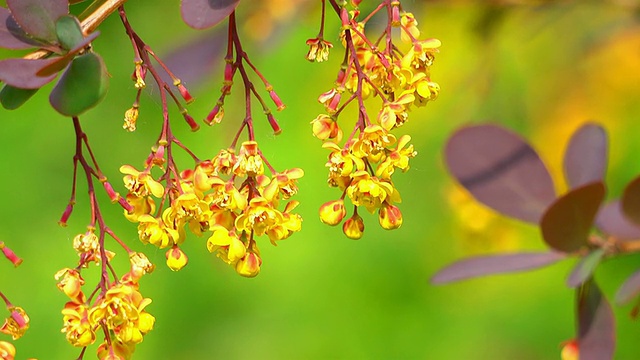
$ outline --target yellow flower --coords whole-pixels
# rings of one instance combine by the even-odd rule
[[[65,333],[67,340],[72,346],[79,347],[84,347],[94,343],[96,339],[96,335],[94,331],[94,326],[91,325],[88,319],[88,310],[86,305],[72,302],[68,302],[62,311],[63,319],[63,327],[61,332]]]
[[[385,149],[396,142],[396,137],[379,125],[369,125],[363,131],[358,139],[353,145],[353,154],[360,158],[366,158],[371,162],[376,163],[382,160],[385,154]]]
[[[128,189],[130,193],[138,197],[143,197],[151,194],[158,198],[162,197],[164,193],[164,189],[161,184],[153,179],[150,173],[146,171],[140,172],[130,165],[124,165],[120,167],[120,172],[124,174],[123,180],[126,188]]]
[[[237,217],[235,221],[235,226],[239,232],[245,231],[248,235],[252,232],[257,236],[263,235],[269,230],[283,222],[283,215],[278,210],[273,208],[271,204],[263,197],[256,197],[250,200],[249,205],[240,216]]]
[[[275,240],[282,240],[287,238],[295,232],[301,231],[302,217],[298,214],[292,214],[291,211],[300,203],[297,201],[291,201],[285,206],[285,210],[282,213],[282,221],[278,224],[267,231],[267,235],[269,236],[270,240],[273,245],[277,245]]]
[[[237,262],[235,268],[237,273],[242,276],[251,278],[256,276],[259,274],[262,261],[258,254],[250,252]]]
[[[151,303],[151,299],[143,297],[136,288],[136,284],[132,284],[114,283],[107,291],[101,299],[90,309],[88,314],[89,322],[94,326],[101,324],[114,332],[116,339],[124,343],[138,343],[142,341],[142,336],[151,330],[155,319],[143,310]]]
[[[399,195],[391,183],[381,180],[376,177],[372,177],[365,171],[359,171],[353,174],[353,179],[351,184],[345,191],[355,206],[363,206],[372,214],[381,207],[383,203],[389,199],[396,202],[399,200]]]
[[[365,170],[365,164],[363,160],[351,154],[350,149],[353,143],[349,143],[345,144],[345,148],[340,148],[337,144],[330,142],[325,142],[322,147],[333,151],[329,154],[329,159],[325,166],[329,168],[328,184],[333,187],[337,187],[343,190],[350,184],[352,172],[353,173],[360,170]]]
[[[136,130],[136,124],[138,117],[139,113],[139,109],[138,106],[134,106],[130,108],[125,112],[124,119],[123,129],[128,130],[126,131],[132,132]]]
[[[285,200],[295,195],[298,191],[297,180],[304,176],[304,171],[299,168],[294,168],[292,169],[287,169],[281,173],[277,173],[273,175],[274,180],[277,185],[279,192]]]
[[[230,264],[234,263],[244,257],[246,253],[246,248],[244,244],[237,236],[234,232],[230,232],[222,226],[215,226],[212,230],[212,236],[207,241],[207,249],[212,253],[217,251],[217,255],[224,261]]]
[[[15,354],[16,354],[16,350],[13,344],[10,343],[5,341],[0,341],[0,359],[5,360],[14,360]]]
[[[358,214],[354,214],[353,216],[346,220],[343,226],[343,232],[348,238],[356,240],[361,238],[363,236],[364,228],[364,222],[362,218]]]
[[[414,158],[417,154],[412,145],[405,147],[412,138],[408,135],[403,135],[398,141],[396,148],[388,152],[387,156],[383,162],[379,164],[376,170],[376,175],[382,179],[389,180],[397,167],[404,172],[409,169],[409,158]]]
[[[188,262],[188,258],[184,252],[176,245],[175,245],[166,252],[166,259],[167,259],[166,263],[169,268],[173,271],[177,271],[181,270],[185,266],[186,266]]]
[[[131,265],[131,273],[134,279],[138,279],[142,277],[142,275],[150,273],[154,271],[155,265],[151,263],[145,254],[137,252],[132,252],[129,256],[130,261]]]
[[[139,217],[144,214],[150,214],[154,212],[156,208],[154,200],[150,197],[147,196],[143,197],[139,197],[129,193],[126,197],[127,202],[133,207],[133,211],[129,212],[126,210],[124,210],[124,215],[129,221],[134,222],[138,222]]]
[[[310,48],[306,56],[306,59],[312,62],[314,61],[318,62],[322,62],[328,60],[329,51],[333,46],[331,43],[321,38],[315,38],[307,40],[306,44],[310,46]]]
[[[55,274],[55,278],[58,282],[57,287],[74,302],[80,304],[85,302],[86,298],[81,288],[84,284],[84,280],[76,269],[64,268],[59,271]]]
[[[167,226],[163,220],[146,214],[139,217],[138,222],[139,220],[138,232],[140,240],[144,243],[149,243],[159,247],[160,248],[165,248],[172,245],[180,243],[184,239],[177,230]]]
[[[18,339],[23,336],[26,331],[29,327],[30,320],[23,308],[14,306],[12,306],[7,309],[10,311],[10,316],[6,318],[4,324],[0,328],[0,332],[11,335],[13,340]]]
[[[242,177],[247,176],[254,177],[264,173],[264,165],[259,151],[257,142],[253,141],[246,141],[242,143],[237,162],[234,166],[233,170],[235,175]]]
[[[391,230],[399,228],[403,222],[402,214],[399,208],[393,205],[385,203],[379,210],[379,223],[381,227],[387,230]]]
[[[413,14],[409,12],[404,12],[406,13],[401,14],[401,20],[400,18],[402,28],[401,35],[401,40],[404,42],[409,43],[416,39],[420,36],[420,31],[417,27],[418,23]]]
[[[231,174],[238,160],[235,154],[233,149],[222,149],[212,160],[215,175],[222,174],[227,175]]]
[[[338,224],[343,220],[346,215],[346,211],[343,199],[339,199],[337,200],[329,201],[322,205],[319,210],[319,215],[322,222],[331,226],[334,226]]]
[[[311,122],[313,135],[321,140],[334,139],[339,142],[342,138],[343,134],[335,119],[325,114],[320,114]]]

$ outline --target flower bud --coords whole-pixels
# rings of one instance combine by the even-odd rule
[[[172,248],[167,251],[166,256],[167,260],[166,263],[169,268],[173,271],[178,271],[182,269],[188,262],[188,258],[186,255],[178,246],[174,245]]]
[[[346,236],[351,239],[356,240],[361,238],[363,234],[364,230],[364,223],[362,218],[358,214],[354,214],[351,218],[347,219],[343,225],[343,231]]]
[[[346,211],[343,199],[336,200],[330,201],[322,205],[319,210],[319,215],[322,222],[331,226],[334,226],[338,224],[343,220],[346,215]]]
[[[238,261],[235,268],[237,273],[242,276],[251,278],[256,276],[259,274],[262,261],[260,257],[256,254],[251,252],[246,254],[243,258]]]
[[[397,206],[386,204],[379,210],[379,222],[381,227],[387,230],[391,230],[399,228],[402,224],[403,220],[401,211]]]
[[[577,341],[575,339],[571,339],[573,340],[568,341],[563,344],[563,347],[561,353],[561,359],[564,360],[578,360],[579,358],[579,349]]]
[[[20,258],[10,249],[2,242],[0,240],[0,248],[7,259],[13,263],[16,268],[18,266],[24,261]]]
[[[73,210],[74,203],[72,202],[70,202],[65,209],[58,223],[60,226],[65,227],[67,226],[67,222]]]

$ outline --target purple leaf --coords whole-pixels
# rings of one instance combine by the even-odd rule
[[[531,146],[517,134],[495,125],[478,125],[465,127],[457,131],[449,140],[445,148],[445,160],[450,172],[479,201],[501,213],[527,222],[538,223],[544,211],[555,200],[556,196],[553,182],[549,173],[539,156]]]
[[[616,237],[617,239],[622,241],[640,239],[640,226],[637,225],[628,220],[626,216],[623,214],[621,204],[619,200],[616,200],[609,203],[599,210],[596,220],[596,225],[604,234]]]
[[[38,60],[13,58],[0,61],[0,80],[8,84],[19,88],[28,89],[37,89],[50,82],[56,77],[56,74],[48,76],[37,76],[36,74],[43,68],[58,60],[57,58],[43,59],[36,59]]]
[[[223,44],[226,40],[226,33],[217,28],[192,41],[172,50],[163,57],[164,61],[168,68],[172,70],[177,77],[190,86],[194,86],[207,80],[213,72],[222,57],[221,54],[225,49]],[[165,81],[168,83],[174,82],[162,71],[162,76],[166,77]]]
[[[10,10],[13,17],[23,30],[31,36],[45,41],[54,44],[57,40],[55,25],[57,19],[62,16],[68,14],[68,0],[7,0],[7,5]]]
[[[12,17],[10,11],[6,8],[0,7],[0,47],[10,49],[24,49],[38,46],[38,42],[31,39],[29,37],[19,26]]]
[[[556,252],[537,252],[535,253],[526,253],[506,254],[487,256],[475,257],[458,261],[442,269],[432,277],[431,282],[435,284],[445,283],[477,277],[496,274],[522,271],[539,268],[556,262],[565,258],[565,254]]]
[[[615,295],[615,299],[616,303],[620,305],[624,304],[628,302],[637,296],[640,292],[640,271],[637,271],[628,278],[625,281],[620,287]]]
[[[580,360],[605,360],[612,359],[615,351],[615,321],[612,309],[595,282],[592,279],[582,285],[577,291],[578,343]]]
[[[640,224],[640,177],[637,177],[628,184],[625,189],[622,196],[621,201],[622,208],[623,214],[627,216],[628,219],[637,224]]]
[[[572,135],[564,159],[564,169],[566,178],[570,188],[576,188],[586,184],[602,180],[605,176],[608,154],[608,141],[606,132],[601,126],[594,124],[585,124]]]
[[[570,253],[577,251],[584,246],[588,245],[588,237],[596,215],[605,195],[605,188],[603,182],[599,182],[580,187],[572,190],[555,201],[544,214],[540,224],[542,232],[543,238],[549,246],[558,251]]]
[[[230,15],[235,9],[239,3],[240,0],[181,0],[181,15],[186,24],[196,29],[204,29],[218,24]]]
[[[598,249],[594,250],[582,258],[580,260],[576,266],[575,266],[567,280],[567,285],[573,288],[579,286],[592,276],[593,273],[598,264],[600,263],[603,258],[605,254],[605,250],[603,247]]]

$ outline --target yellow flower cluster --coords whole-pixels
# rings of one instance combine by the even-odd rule
[[[139,291],[139,279],[145,274],[153,271],[154,267],[149,261],[144,254],[136,253],[130,254],[131,270],[117,281],[108,285],[91,304],[82,290],[84,280],[78,270],[67,268],[60,270],[55,276],[58,288],[70,298],[62,311],[64,324],[62,330],[70,344],[77,347],[85,347],[94,343],[97,337],[96,332],[102,329],[105,334],[105,339],[98,349],[98,358],[103,359],[130,359],[136,344],[142,342],[144,335],[153,329],[155,318],[144,309],[152,302],[150,298],[144,298]]]
[[[167,253],[167,265],[173,270],[179,270],[187,264],[187,257],[179,248],[186,238],[186,229],[198,236],[211,232],[207,245],[208,251],[216,253],[223,260],[234,267],[241,276],[254,277],[260,272],[261,260],[254,236],[267,235],[273,244],[300,230],[302,218],[291,211],[298,205],[298,201],[288,201],[283,211],[278,210],[280,200],[287,200],[297,193],[297,180],[303,176],[303,170],[296,168],[279,173],[271,169],[271,178],[265,175],[265,163],[256,141],[245,141],[236,155],[234,149],[223,149],[213,159],[201,162],[192,170],[183,171],[169,190],[165,190],[162,184],[151,177],[150,169],[140,172],[129,166],[123,166],[120,170],[125,174],[124,181],[129,193],[126,198],[134,208],[133,212],[125,214],[129,220],[137,222],[140,241],[164,248],[171,247]],[[169,206],[156,212],[155,197],[163,202],[168,199]]]
[[[343,230],[346,236],[353,239],[358,239],[363,235],[364,225],[362,218],[357,214],[357,207],[363,206],[370,213],[378,212],[379,223],[385,229],[396,229],[402,225],[402,216],[400,210],[393,204],[401,201],[400,195],[393,183],[391,177],[397,168],[406,172],[409,168],[409,159],[416,155],[412,145],[408,145],[411,136],[405,135],[398,139],[378,124],[367,126],[357,139],[350,140],[342,147],[332,142],[324,142],[323,147],[331,151],[326,165],[329,170],[328,184],[341,190],[348,196],[355,207],[353,216],[343,224]],[[330,225],[336,225],[342,222],[346,214],[343,199],[328,202],[320,207],[320,217],[323,222]]]
[[[429,101],[437,98],[440,85],[431,81],[430,70],[441,42],[436,39],[419,40],[420,34],[415,17],[409,12],[399,13],[399,2],[391,2],[389,6],[389,26],[377,42],[371,42],[365,34],[365,22],[356,22],[359,12],[355,10],[349,13],[343,8],[340,13],[343,23],[341,39],[347,53],[345,63],[339,72],[335,87],[321,95],[318,100],[324,105],[326,113],[319,115],[311,122],[314,136],[324,141],[323,147],[331,151],[327,164],[329,171],[328,184],[343,191],[342,198],[323,204],[320,209],[320,219],[328,225],[338,225],[347,216],[343,198],[348,196],[355,207],[352,216],[343,223],[343,231],[348,238],[359,239],[364,232],[364,223],[357,210],[361,206],[371,213],[377,212],[380,225],[385,229],[396,229],[402,225],[402,215],[395,203],[400,202],[400,196],[391,179],[396,169],[406,172],[409,168],[409,159],[417,154],[410,142],[410,136],[404,135],[398,138],[390,132],[405,123],[412,106],[423,106]],[[353,131],[343,147],[339,145],[344,133],[338,124],[338,118],[343,109],[351,102],[358,102],[359,116]],[[370,120],[365,105],[365,99],[378,96],[383,104],[374,121]],[[393,43],[392,28],[400,28],[400,41],[410,48],[404,53],[400,52],[402,47]],[[342,98],[345,90],[352,94],[347,98]],[[378,48],[380,43],[385,44],[385,49]]]

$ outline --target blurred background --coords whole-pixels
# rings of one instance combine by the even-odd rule
[[[309,122],[324,110],[316,96],[330,89],[342,57],[337,21],[330,15],[325,38],[335,43],[328,63],[312,64],[303,59],[308,49],[305,41],[316,36],[319,22],[319,1],[242,1],[237,12],[245,49],[288,106],[277,117],[284,132],[276,138],[259,112],[255,115],[259,144],[276,169],[303,167],[306,176],[299,183],[299,213],[304,217],[303,230],[273,248],[265,238],[260,243],[264,262],[259,277],[247,280],[205,250],[205,238],[190,237],[183,248],[191,260],[186,268],[174,274],[164,264],[164,251],[139,243],[135,225],[124,220],[121,209],[100,193],[106,223],[133,248],[145,252],[158,269],[141,281],[141,294],[154,300],[147,310],[156,317],[156,326],[137,348],[134,359],[538,359],[558,359],[562,342],[574,336],[573,292],[563,285],[573,260],[537,271],[515,275],[490,277],[437,287],[429,284],[429,278],[439,269],[456,260],[472,255],[544,248],[538,228],[500,217],[477,204],[457,188],[443,167],[441,150],[448,136],[460,125],[489,121],[503,124],[529,138],[549,165],[560,190],[564,190],[560,160],[570,133],[588,119],[606,125],[611,139],[608,198],[619,197],[625,184],[640,172],[640,1],[402,1],[404,9],[415,13],[423,37],[436,37],[443,43],[432,70],[432,79],[441,85],[440,99],[410,113],[410,121],[396,132],[411,135],[418,154],[407,173],[394,176],[403,198],[404,225],[391,233],[378,227],[376,217],[365,216],[366,234],[359,242],[344,238],[340,228],[321,225],[316,211],[321,204],[338,197],[338,190],[326,187],[326,152],[312,135]],[[72,123],[48,106],[49,85],[17,111],[0,110],[0,238],[25,260],[19,269],[1,261],[0,289],[31,316],[31,329],[15,343],[19,358],[72,359],[80,352],[65,342],[60,311],[67,299],[57,288],[53,276],[59,269],[76,265],[77,257],[71,246],[74,235],[84,232],[89,219],[85,187],[80,179],[78,203],[66,229],[56,225],[70,195],[74,138]],[[152,88],[143,97],[137,131],[131,134],[122,129],[124,111],[130,107],[136,92],[130,79],[134,63],[130,43],[116,15],[104,22],[93,48],[104,56],[113,79],[106,100],[80,118],[101,167],[119,192],[125,192],[118,169],[123,163],[140,167],[160,131],[161,105]],[[205,117],[217,100],[222,79],[223,26],[197,33],[180,21],[178,1],[131,1],[126,6],[130,22],[139,35],[184,78],[196,100],[188,109],[197,120]],[[209,157],[228,144],[245,114],[239,86],[226,102],[224,123],[192,133],[173,108],[174,129],[181,140],[202,157]],[[638,323],[629,317],[631,306],[615,308],[618,336],[616,359],[639,359]],[[640,256],[634,255],[605,262],[595,275],[609,299],[640,263]],[[114,264],[121,273],[127,271],[127,256],[119,250]],[[91,285],[99,269],[90,269],[82,273]],[[95,358],[95,345],[85,356]],[[184,156],[182,168],[193,166]],[[3,50],[2,57],[16,55]]]

